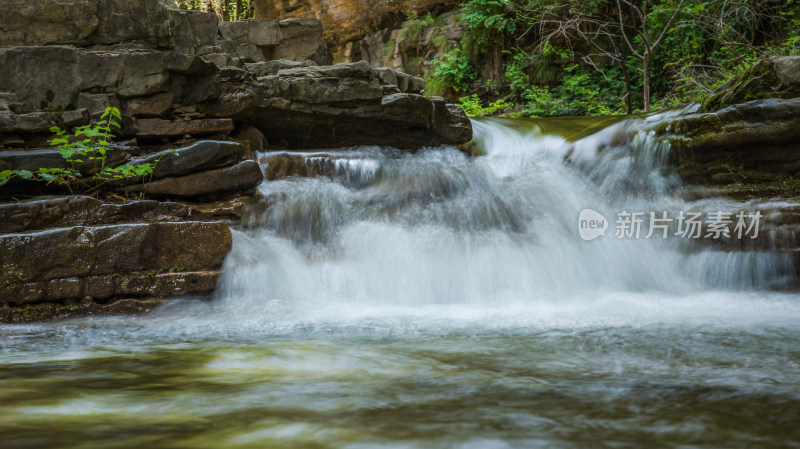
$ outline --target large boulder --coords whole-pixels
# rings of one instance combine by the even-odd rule
[[[363,61],[358,63],[347,63],[330,66],[315,66],[297,67],[279,70],[276,75],[260,77],[255,87],[260,101],[256,107],[242,113],[237,117],[251,122],[259,128],[271,142],[285,140],[292,148],[326,148],[374,144],[410,148],[465,143],[471,139],[472,129],[468,118],[456,107],[447,105],[442,98],[430,99],[418,94],[424,87],[424,81],[386,68],[374,69]]]
[[[87,297],[95,299],[129,296],[147,296],[207,292],[212,290],[222,264],[232,244],[231,230],[223,223],[182,222],[176,223],[131,224],[95,227],[81,227],[61,228],[26,234],[9,234],[0,236],[0,303],[16,304],[48,301],[81,300]],[[177,288],[186,283],[197,285],[197,288]]]

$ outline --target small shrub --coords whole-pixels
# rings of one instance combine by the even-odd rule
[[[467,116],[473,118],[482,117],[493,113],[499,110],[501,110],[513,105],[509,103],[503,98],[489,104],[488,106],[484,107],[482,102],[476,93],[473,95],[459,98],[458,106],[462,108]]]
[[[68,135],[65,130],[56,126],[49,130],[57,135],[48,142],[58,148],[60,156],[69,163],[69,168],[40,168],[36,171],[22,170],[7,170],[0,172],[0,187],[15,177],[27,180],[40,181],[65,187],[71,192],[92,193],[112,181],[128,178],[141,177],[143,182],[152,180],[153,170],[165,152],[151,164],[125,165],[107,168],[106,163],[109,152],[114,150],[110,145],[113,138],[112,128],[120,129],[121,114],[117,108],[107,107],[101,117],[101,120],[94,124],[77,127],[73,135]],[[77,164],[84,170],[80,171]]]
[[[443,55],[435,65],[432,71],[433,78],[435,78],[437,83],[451,88],[456,91],[466,90],[471,82],[477,79],[478,75],[468,58],[460,48],[454,48]]]

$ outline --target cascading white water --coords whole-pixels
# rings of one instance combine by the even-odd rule
[[[721,199],[683,200],[679,180],[663,169],[669,148],[647,130],[657,117],[623,120],[574,142],[514,121],[488,120],[474,122],[476,140],[487,154],[471,159],[454,148],[431,148],[412,155],[381,148],[363,148],[334,155],[305,154],[308,171],[326,176],[264,182],[265,206],[235,232],[233,248],[213,301],[181,300],[141,317],[91,318],[62,323],[0,327],[0,433],[4,446],[37,448],[80,441],[84,447],[315,447],[348,448],[400,447],[465,449],[639,447],[794,447],[800,439],[799,294],[769,290],[794,274],[788,255],[732,251],[728,244],[670,238],[615,239],[613,222],[618,212],[749,210],[765,205]],[[578,215],[589,207],[612,221],[606,235],[587,242],[578,237]]]
[[[359,150],[351,160],[340,154],[335,167],[363,180],[364,166],[369,167],[369,181],[353,185],[346,173],[330,178],[295,178],[263,184],[262,191],[272,202],[270,209],[252,218],[248,229],[238,233],[219,293],[234,309],[276,299],[292,304],[336,305],[339,310],[376,306],[465,305],[523,304],[527,306],[569,304],[616,292],[659,292],[677,295],[713,289],[763,288],[775,284],[792,272],[791,261],[786,255],[733,252],[709,245],[690,248],[679,239],[645,239],[646,223],[640,240],[614,239],[613,219],[622,211],[670,211],[675,217],[679,210],[735,210],[743,205],[724,199],[690,203],[670,194],[681,184],[662,170],[670,147],[648,131],[646,120],[630,119],[573,143],[557,136],[517,130],[496,119],[474,122],[475,139],[487,155],[471,159],[454,148],[431,148],[412,155],[374,151],[369,159]],[[606,237],[587,243],[578,237],[577,216],[584,207],[597,210],[613,221]]]

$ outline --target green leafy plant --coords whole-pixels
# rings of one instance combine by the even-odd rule
[[[473,118],[485,116],[514,105],[509,103],[504,99],[500,99],[496,101],[489,103],[488,106],[483,106],[483,103],[476,93],[472,95],[459,98],[458,106],[462,108],[467,116]]]
[[[451,88],[457,92],[459,91],[466,90],[471,82],[477,79],[478,75],[468,58],[460,48],[454,48],[443,55],[443,57],[437,62],[432,71],[433,78],[435,78],[435,82]]]
[[[7,170],[0,172],[0,187],[15,177],[27,180],[40,181],[66,187],[70,193],[80,192],[89,194],[96,191],[110,182],[122,179],[140,177],[143,183],[152,181],[153,171],[166,152],[162,152],[160,156],[151,163],[146,163],[134,165],[106,166],[109,154],[114,149],[111,145],[111,140],[115,137],[111,128],[120,129],[121,114],[117,108],[107,107],[101,117],[100,122],[75,128],[74,134],[70,135],[61,127],[55,126],[49,130],[57,135],[48,142],[58,148],[60,156],[70,165],[66,168],[40,168],[36,171],[22,170]],[[176,154],[177,150],[168,150]]]

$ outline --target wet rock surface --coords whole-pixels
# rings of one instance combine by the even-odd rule
[[[32,304],[16,307],[10,307],[6,305],[0,305],[0,323],[21,323],[51,320],[61,320],[80,317],[108,315],[138,315],[147,313],[166,304],[169,300],[161,298],[130,298],[124,299],[112,300],[106,303],[100,303],[92,301],[84,301],[74,304],[66,304],[58,302],[49,302]]]
[[[254,190],[263,180],[263,175],[261,169],[257,163],[249,159],[232,166],[215,169],[183,176],[164,178],[141,184],[135,184],[121,188],[122,193],[143,193],[150,197],[159,198],[190,198],[213,199],[225,196],[251,194]]]
[[[0,285],[0,302],[10,304],[92,298],[103,299],[133,296],[170,296],[185,293],[200,293],[213,291],[214,280],[231,246],[231,231],[223,222],[184,222],[180,223],[154,223],[83,227],[58,228],[30,233],[0,235],[0,265],[3,275]],[[212,272],[204,274],[192,274],[196,272]],[[174,288],[186,285],[188,289]]]
[[[721,185],[737,183],[750,184],[785,180],[800,175],[800,161],[797,156],[800,152],[800,97],[789,99],[774,99],[758,100],[731,106],[716,112],[693,114],[660,126],[664,132],[674,134],[671,143],[673,147],[673,160],[685,181],[694,184],[710,184]]]
[[[126,223],[173,222],[184,221],[227,221],[231,223],[238,223],[252,198],[248,197],[239,197],[228,200],[205,203],[187,203],[147,200],[135,200],[120,202],[103,201],[89,196],[49,196],[16,202],[0,203],[0,233],[16,233],[60,227],[108,225]]]
[[[800,192],[800,77],[800,57],[772,57],[756,64],[710,95],[696,112],[656,125],[655,132],[670,143],[670,166],[687,185],[684,196],[694,199],[723,196],[739,200],[753,200],[748,207],[763,213],[762,228],[757,239],[738,239],[731,250],[788,254],[793,258],[796,272],[789,283],[791,289],[800,286],[796,280],[800,275],[800,210],[797,203]]]

